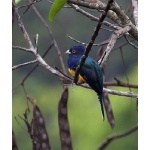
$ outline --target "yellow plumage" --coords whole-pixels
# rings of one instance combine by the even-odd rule
[[[86,82],[80,74],[79,74],[78,78],[78,82],[81,83]],[[68,69],[69,73],[73,76],[75,76],[75,71],[71,69]]]

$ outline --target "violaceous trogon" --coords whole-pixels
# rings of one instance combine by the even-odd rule
[[[104,121],[104,116],[103,99],[103,75],[100,67],[96,61],[90,57],[88,56],[85,61],[84,65],[82,67],[78,77],[78,82],[84,82],[88,83],[91,88],[97,93],[99,101],[100,101],[101,109],[103,119]],[[69,54],[68,63],[68,70],[74,77],[76,69],[81,60],[81,58],[83,55],[85,51],[85,49],[83,45],[74,45],[76,46],[72,46],[68,51],[67,49],[66,53]]]

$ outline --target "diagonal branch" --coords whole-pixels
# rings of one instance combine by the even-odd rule
[[[136,125],[136,126],[128,130],[118,134],[113,134],[107,137],[98,148],[97,150],[102,150],[108,146],[108,144],[109,144],[114,140],[118,138],[119,138],[129,135],[134,132],[138,129],[138,125]]]
[[[130,41],[128,39],[126,35],[125,34],[125,38],[128,43],[136,49],[138,49],[138,46],[137,46]]]
[[[131,92],[127,91],[128,92],[118,91],[106,88],[103,88],[103,92],[106,93],[104,92],[111,94],[120,96],[124,96],[129,97],[138,98],[138,94],[136,93]]]
[[[108,11],[107,16],[109,18],[120,25],[120,24],[124,27],[128,25],[132,26],[131,27],[131,30],[129,32],[132,36],[133,37],[137,40],[138,38],[138,32],[136,27],[131,21],[127,15],[125,14],[124,10],[122,10],[120,6],[115,2],[113,4],[112,2],[111,8],[112,9]],[[68,2],[81,6],[92,9],[101,10],[105,10],[107,6],[106,4],[100,1],[96,0],[96,2],[94,3],[90,3],[82,1],[70,0]]]
[[[68,4],[73,8],[78,12],[79,12],[89,18],[93,21],[94,21],[98,22],[99,20],[99,18],[94,16],[91,14],[82,9],[78,6],[74,4],[70,3]],[[106,21],[103,21],[102,24],[107,26],[116,30],[120,29],[121,27],[118,26],[110,23]]]
[[[72,0],[68,0],[68,2],[81,6],[91,9],[95,9],[101,12],[105,12],[105,10],[107,6],[108,5],[98,0],[92,0],[94,1],[90,0],[86,1]],[[118,17],[116,13],[111,10],[109,10],[107,14],[108,15],[106,16],[115,22],[120,25],[121,23],[121,22]]]
[[[87,44],[88,46],[88,44],[80,41],[68,35],[67,37],[76,42],[77,43],[79,43],[86,46]],[[108,40],[104,41],[99,44],[93,44],[93,46],[100,46],[108,44]]]
[[[20,28],[26,41],[28,45],[30,50],[35,53],[35,50],[30,38],[23,24],[21,17],[18,12],[18,10],[19,9],[15,8],[15,14],[17,18],[19,25]]]
[[[127,27],[122,28],[119,30],[115,31],[112,35],[108,44],[101,58],[98,62],[102,67],[104,63],[107,59],[110,53],[114,46],[114,45],[119,37],[123,34],[128,33],[126,32],[130,31],[131,27],[129,26],[125,26]]]
[[[133,13],[135,24],[138,30],[138,5],[137,0],[132,0]]]
[[[87,58],[93,44],[96,38],[101,27],[103,21],[107,15],[107,11],[108,12],[110,8],[112,3],[113,3],[113,0],[109,0],[109,1],[105,10],[105,13],[101,15],[101,18],[100,16],[99,21],[94,32],[88,45],[86,48],[86,50],[84,54],[81,59],[81,61],[76,70],[74,79],[74,83],[78,84],[77,83],[77,81],[79,73],[80,72],[83,65],[86,59]]]
[[[31,49],[26,48],[18,46],[12,46],[12,48],[24,51],[28,52],[33,53]]]
[[[34,61],[31,61],[24,63],[16,65],[12,67],[12,70],[14,70],[27,65],[33,64],[37,62],[37,60],[32,60]]]
[[[30,51],[33,53],[36,58],[37,62],[39,63],[45,68],[52,73],[56,75],[57,75],[62,78],[66,78],[65,76],[60,73],[55,69],[47,64],[43,58],[37,53],[37,48],[35,47],[34,49],[34,47],[27,32],[20,16],[18,12],[18,9],[15,9],[15,13],[16,15],[20,26],[19,26],[21,30],[23,33],[24,37],[27,42],[29,46]]]
[[[63,71],[63,73],[67,74],[63,60],[61,52],[56,41],[53,36],[53,34],[47,23],[37,9],[33,4],[32,7],[32,8],[35,13],[44,25],[46,28],[48,32],[54,43],[54,46],[57,51],[59,60]],[[31,3],[31,0],[28,0],[29,3]]]

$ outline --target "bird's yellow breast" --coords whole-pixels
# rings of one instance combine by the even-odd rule
[[[83,77],[79,74],[78,78],[78,82],[81,83],[86,82]],[[69,73],[73,76],[75,76],[75,71],[71,69],[68,69]]]

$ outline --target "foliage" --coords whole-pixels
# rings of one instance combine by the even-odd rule
[[[57,13],[58,13],[60,9],[64,6],[67,1],[68,0],[55,0],[51,7],[51,8],[49,12],[49,19],[52,21]]]

